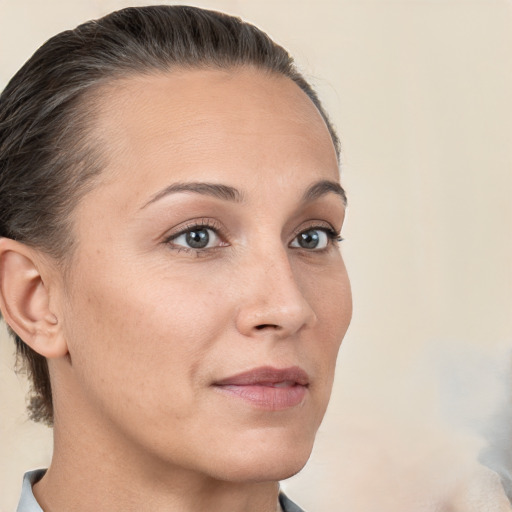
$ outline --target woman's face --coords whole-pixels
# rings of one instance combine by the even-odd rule
[[[99,184],[77,205],[73,220],[78,245],[71,264],[71,276],[64,285],[61,315],[71,363],[65,377],[70,394],[56,392],[57,421],[67,412],[98,434],[98,443],[124,446],[156,461],[217,478],[232,480],[277,480],[299,471],[306,461],[329,399],[338,350],[352,315],[349,281],[335,237],[342,226],[345,211],[334,148],[324,121],[309,99],[291,80],[252,69],[224,70],[191,70],[117,81],[105,89],[95,134],[108,161]]]

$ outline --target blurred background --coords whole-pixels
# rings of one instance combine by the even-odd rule
[[[353,285],[354,313],[352,325],[341,349],[333,397],[310,462],[301,474],[282,484],[288,494],[307,510],[346,512],[476,512],[512,510],[507,496],[512,490],[512,0],[207,0],[188,3],[238,15],[264,29],[295,56],[298,64],[317,89],[343,140],[342,181],[349,194],[349,209],[342,247]],[[13,345],[2,326],[0,330],[0,512],[15,511],[24,470],[48,466],[51,455],[51,430],[28,421],[24,409],[25,380],[14,373]],[[0,0],[0,88],[45,40],[56,33],[121,7],[150,3],[112,0]]]

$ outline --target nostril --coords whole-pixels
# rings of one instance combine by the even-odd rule
[[[258,330],[262,330],[267,328],[271,328],[276,329],[278,328],[278,326],[274,324],[261,324],[254,327]]]

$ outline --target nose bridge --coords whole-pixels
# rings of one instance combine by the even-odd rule
[[[316,316],[306,297],[291,263],[287,248],[282,244],[266,244],[259,250],[252,253],[248,258],[247,279],[244,296],[240,305],[238,324],[239,329],[248,335],[252,333],[270,330],[284,336],[293,334],[305,326],[315,324]]]

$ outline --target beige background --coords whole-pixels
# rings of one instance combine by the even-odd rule
[[[310,511],[397,512],[404,511],[477,512],[511,510],[495,470],[509,483],[512,466],[511,358],[512,320],[512,2],[493,0],[308,0],[206,0],[192,3],[240,15],[264,29],[291,51],[319,91],[340,132],[343,145],[343,182],[348,190],[350,206],[343,248],[353,283],[355,312],[353,323],[341,351],[337,380],[330,409],[318,436],[317,448],[306,470],[283,485],[292,497]],[[24,470],[49,463],[52,437],[46,428],[29,424],[24,413],[24,381],[14,375],[11,344],[3,331],[0,335],[0,512],[14,511]],[[116,0],[0,0],[0,87],[4,86],[11,75],[46,38],[81,21],[136,2]]]

